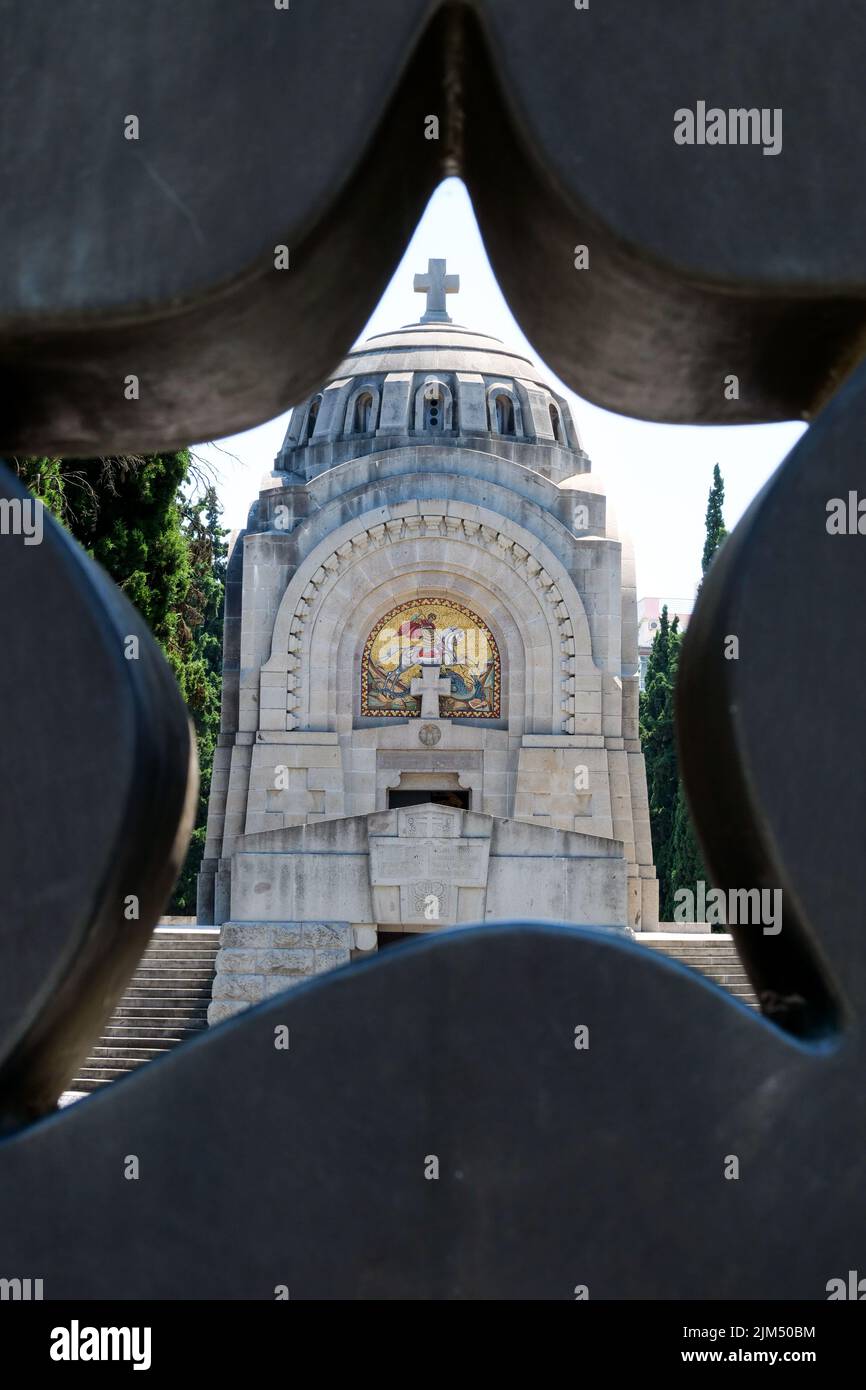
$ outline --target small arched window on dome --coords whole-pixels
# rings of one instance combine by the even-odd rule
[[[438,384],[432,383],[424,389],[424,411],[423,426],[425,431],[438,432],[442,430],[444,417],[444,402]]]
[[[496,433],[506,436],[515,436],[515,419],[513,402],[509,396],[500,393],[494,399],[493,403]]]
[[[370,432],[373,427],[373,410],[374,406],[373,397],[370,392],[363,392],[355,399],[351,432],[356,435]]]
[[[415,432],[439,433],[451,430],[453,422],[453,400],[450,388],[438,378],[428,377],[416,392],[415,403]]]
[[[520,400],[512,384],[505,382],[494,382],[487,387],[488,422],[491,433],[505,437],[523,437],[523,421]]]
[[[345,407],[344,432],[346,436],[362,435],[373,433],[377,428],[380,404],[380,391],[375,383],[365,383],[357,387],[354,393],[349,396]]]
[[[555,405],[551,404],[549,408],[551,427],[554,439],[559,445],[564,443],[561,417],[559,411]]]
[[[312,401],[309,408],[305,425],[305,442],[309,444],[311,442],[315,429],[321,403],[321,396],[317,396]]]

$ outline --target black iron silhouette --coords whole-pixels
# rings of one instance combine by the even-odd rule
[[[0,1248],[4,1270],[39,1271],[48,1297],[270,1297],[283,1284],[293,1297],[572,1297],[580,1284],[594,1297],[824,1298],[827,1281],[864,1265],[861,1204],[864,943],[859,921],[863,812],[860,613],[865,573],[858,536],[827,532],[827,502],[859,487],[866,370],[860,367],[756,501],[708,578],[685,645],[681,753],[696,818],[717,886],[783,888],[783,932],[742,927],[738,942],[767,1014],[761,1018],[681,967],[595,932],[525,924],[451,932],[296,989],[193,1041],[68,1111],[26,1124],[49,1107],[120,990],[171,885],[190,747],[178,698],[142,633],[142,665],[124,664],[121,636],[141,624],[55,529],[29,553],[18,536],[0,539],[0,783],[3,799],[0,851],[0,1103],[8,1132],[0,1145]],[[312,391],[364,322],[427,195],[445,170],[465,173],[505,292],[548,363],[585,396],[652,418],[739,421],[812,414],[862,354],[865,323],[860,109],[866,28],[857,5],[699,3],[571,9],[507,0],[446,8],[420,0],[345,0],[339,22],[310,5],[267,16],[243,3],[210,8],[94,3],[46,9],[0,0],[15,71],[73,65],[81,80],[34,110],[4,97],[0,167],[16,188],[0,237],[0,368],[6,389],[1,443],[29,451],[164,446],[241,427]],[[784,109],[785,148],[684,149],[673,142],[673,112],[713,90],[721,103]],[[834,107],[807,74],[833,62]],[[139,115],[140,140],[124,142],[121,112]],[[441,113],[440,142],[423,140],[424,116]],[[740,375],[741,400],[724,399],[726,373]],[[143,902],[137,924],[122,916],[130,892]],[[573,247],[587,243],[591,270],[575,270]],[[123,399],[127,373],[141,380],[138,402]],[[274,270],[274,246],[285,243],[291,269]],[[138,1156],[141,1179],[124,1180],[126,1156]],[[722,42],[741,17],[749,42]],[[589,1049],[574,1048],[577,1026],[589,1027]]]

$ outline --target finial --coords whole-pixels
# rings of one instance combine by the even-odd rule
[[[414,292],[419,293],[424,292],[427,296],[426,311],[419,322],[428,323],[434,322],[447,323],[453,322],[446,311],[446,295],[458,292],[460,287],[459,275],[446,273],[446,259],[429,259],[427,274],[416,274],[414,278]]]

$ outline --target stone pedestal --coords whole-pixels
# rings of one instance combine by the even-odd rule
[[[208,1023],[218,1023],[252,1005],[312,976],[348,963],[353,942],[352,927],[347,923],[305,922],[226,922],[222,928],[211,1004],[208,1009]]]
[[[209,1023],[218,1022],[311,976],[350,962],[353,956],[377,948],[379,928],[416,934],[489,921],[540,919],[628,931],[628,867],[621,842],[427,803],[416,806],[238,837],[234,858],[231,919],[223,925]],[[338,921],[321,920],[328,907],[340,916]]]

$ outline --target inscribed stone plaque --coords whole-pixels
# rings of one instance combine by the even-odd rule
[[[414,809],[400,811],[398,817],[398,834],[400,838],[408,837],[412,838],[437,836],[442,837],[458,837],[462,812],[443,808],[434,810],[426,809],[419,811]]]
[[[429,871],[429,842],[412,842],[389,837],[370,837],[370,866],[371,884],[398,884],[423,875]]]
[[[444,925],[468,919],[458,911],[458,888],[486,889],[490,843],[488,838],[460,838],[465,813],[452,808],[429,806],[400,810],[397,817],[398,835],[370,835],[370,884],[377,921],[393,923],[395,906],[385,889],[399,888],[399,920],[407,924]],[[472,919],[483,915],[483,892],[480,907],[476,896],[472,901]]]
[[[473,840],[461,840],[454,842],[431,841],[429,866],[432,874],[441,875],[457,885],[467,887],[485,887],[487,882],[488,862],[490,841],[486,839]]]

